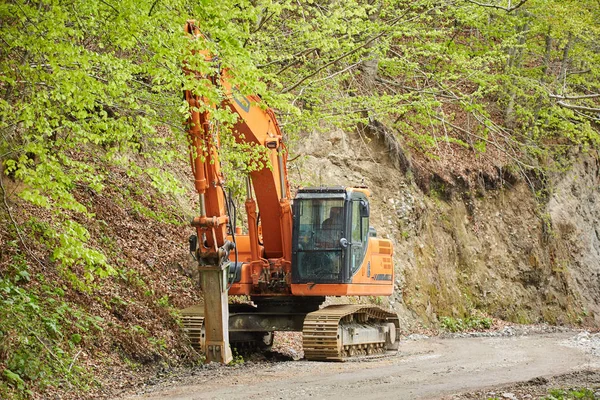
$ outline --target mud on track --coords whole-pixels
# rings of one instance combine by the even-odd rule
[[[508,385],[516,390],[521,382],[531,381],[538,389],[552,384],[554,377],[562,375],[567,378],[555,381],[569,386],[570,373],[578,383],[589,382],[591,387],[600,380],[600,356],[586,345],[578,345],[578,332],[561,332],[522,336],[502,337],[434,338],[402,341],[399,354],[388,358],[345,363],[294,361],[262,363],[249,363],[235,367],[210,366],[191,371],[188,375],[137,390],[138,394],[125,398],[132,399],[303,399],[359,398],[364,399],[418,399],[457,398],[464,399],[487,398],[489,390]],[[525,396],[529,393],[525,389],[521,394]]]

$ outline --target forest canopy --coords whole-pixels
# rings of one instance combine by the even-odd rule
[[[212,99],[221,95],[185,76],[181,68],[184,61],[204,70],[216,67],[190,56],[190,42],[181,32],[185,21],[193,17],[209,39],[210,50],[219,56],[219,68],[229,68],[243,93],[259,93],[268,104],[278,110],[285,129],[290,135],[335,125],[352,129],[359,123],[382,121],[403,143],[434,156],[437,141],[452,141],[482,152],[491,141],[524,165],[536,166],[541,153],[545,154],[544,145],[598,145],[599,85],[599,7],[597,1],[539,0],[482,2],[469,0],[441,1],[229,1],[189,3],[182,1],[104,1],[94,2],[28,1],[4,2],[0,7],[2,23],[2,62],[0,111],[2,136],[0,150],[4,172],[27,184],[19,195],[38,206],[86,212],[69,192],[75,183],[101,190],[104,176],[87,159],[74,155],[88,152],[112,162],[126,162],[121,155],[131,149],[165,162],[178,155],[156,135],[156,125],[166,125],[180,133],[187,113],[180,89],[193,88]],[[159,185],[173,180],[145,171]]]

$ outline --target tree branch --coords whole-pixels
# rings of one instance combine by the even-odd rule
[[[149,11],[148,16],[148,17],[152,16],[153,11],[159,0],[155,0],[152,5]]]
[[[81,353],[83,349],[80,349],[75,356],[71,362],[68,368],[68,372],[70,372],[74,364]]]
[[[311,73],[302,78],[291,86],[282,90],[282,93],[286,93],[294,89],[308,79],[314,76],[324,69],[337,62],[355,53],[359,50],[366,47],[371,43],[378,39],[387,33],[387,29],[378,34],[364,42],[364,43],[350,50],[320,67]],[[406,13],[402,15],[397,17],[390,21],[388,28],[392,27],[406,15]]]
[[[509,154],[507,150],[495,142],[466,130],[458,126],[453,124],[441,117],[434,115],[432,117],[453,128],[466,134],[476,138],[489,144],[495,147],[516,163],[521,165],[530,169],[535,169],[535,167],[527,164],[521,161],[516,157]]]
[[[585,70],[576,71],[568,72],[567,74],[568,76],[581,74],[585,74],[591,72],[591,69],[587,69]]]
[[[422,94],[427,94],[437,96],[454,100],[460,100],[460,98],[452,93],[452,95],[447,94],[439,92],[429,91],[423,88],[417,88],[404,85],[400,83],[381,78],[382,77],[377,77],[376,80],[377,81],[384,84],[395,86],[410,92],[414,92]]]
[[[275,12],[272,13],[266,17],[261,19],[257,27],[249,33],[254,34],[258,32],[258,31],[262,29],[262,28],[275,14]]]
[[[119,14],[119,10],[109,3],[103,0],[100,0],[100,2],[108,6],[114,10],[117,14]]]
[[[45,266],[34,254],[31,250],[26,244],[19,227],[17,223],[13,217],[11,210],[8,204],[6,190],[3,181],[3,177],[4,173],[3,168],[0,168],[0,188],[2,191],[3,202],[9,218],[11,221],[16,232],[20,242],[26,252],[43,268],[45,268]]]
[[[575,114],[577,114],[587,119],[591,120],[595,122],[600,122],[600,118],[596,118],[588,114],[585,114],[579,111],[575,110],[573,110]]]
[[[592,112],[600,112],[600,108],[594,108],[590,107],[573,105],[562,101],[558,101],[557,104],[561,106],[569,109],[585,111]]]
[[[505,11],[509,13],[519,8],[527,2],[529,0],[522,0],[514,6],[504,7],[494,4],[489,4],[481,3],[477,1],[473,0],[465,0],[469,3],[484,7],[497,9]]]
[[[567,96],[563,95],[549,94],[550,99],[551,98],[567,100],[573,100],[591,98],[595,98],[600,97],[600,93],[594,93],[594,94],[575,96]]]
[[[317,49],[315,48],[317,47],[310,47],[312,48],[305,49],[298,52],[294,54],[287,58],[282,58],[275,60],[273,60],[264,64],[257,65],[257,68],[262,68],[275,64],[282,63],[288,59],[292,59],[292,63],[296,61],[298,61],[294,59],[302,55],[307,54]],[[286,68],[288,64],[286,64]]]
[[[364,43],[347,52],[316,69],[316,70],[302,78],[291,86],[282,90],[282,93],[286,93],[294,89],[308,79],[318,74],[319,72],[337,62],[353,54],[359,50],[363,48],[385,34],[385,32],[381,32],[381,33],[375,36]]]

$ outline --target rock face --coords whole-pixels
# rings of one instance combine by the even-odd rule
[[[554,192],[551,196],[546,208],[552,224],[552,234],[556,242],[560,244],[558,257],[562,257],[564,269],[570,274],[576,288],[581,295],[585,309],[582,313],[593,315],[596,325],[600,324],[600,158],[596,155],[581,157],[563,177],[556,180]]]
[[[467,317],[477,310],[504,319],[524,323],[545,321],[554,324],[575,323],[600,324],[600,165],[597,154],[581,156],[568,173],[556,176],[551,186],[556,188],[545,204],[537,200],[527,182],[511,176],[508,180],[500,167],[497,176],[474,171],[479,176],[460,178],[458,182],[481,181],[481,185],[457,184],[434,178],[426,195],[415,182],[420,182],[425,174],[412,163],[409,170],[400,167],[395,155],[390,155],[389,146],[380,136],[335,131],[327,134],[314,133],[299,144],[298,153],[307,155],[291,163],[292,182],[302,185],[366,185],[373,191],[371,223],[380,236],[390,238],[395,245],[396,293],[390,301],[398,310],[420,322],[435,322],[439,316]]]

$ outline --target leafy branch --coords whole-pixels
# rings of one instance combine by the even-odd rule
[[[387,25],[385,30],[375,35],[368,39],[363,43],[337,57],[318,68],[314,71],[307,75],[302,78],[295,83],[282,90],[282,93],[286,93],[296,88],[301,84],[312,77],[316,75],[323,70],[349,56],[367,47],[378,39],[387,34],[391,31],[391,28],[404,18],[408,11],[403,14],[390,20]]]

